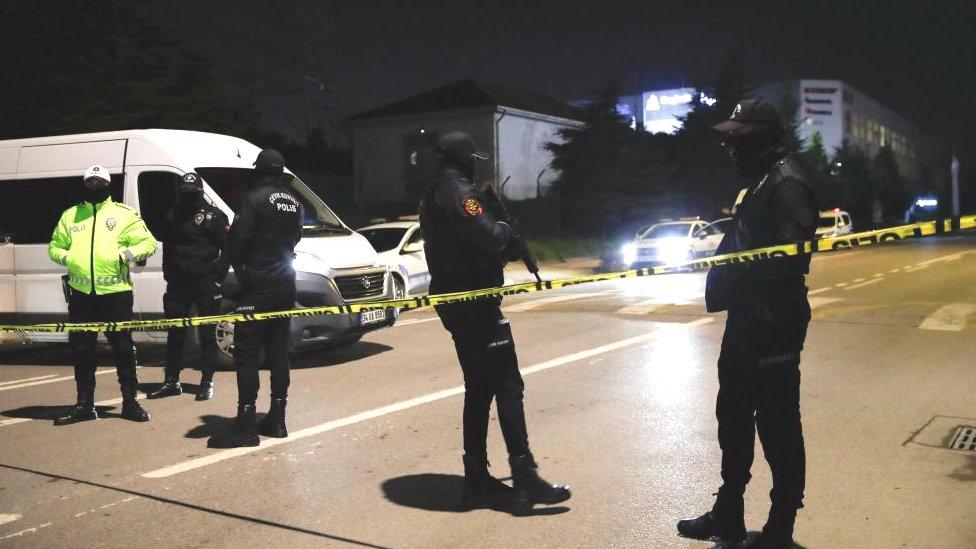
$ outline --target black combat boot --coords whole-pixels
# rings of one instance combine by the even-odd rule
[[[68,415],[55,421],[56,425],[61,425],[99,419],[94,403],[94,388],[77,382],[77,399],[76,403],[69,411]]]
[[[716,538],[730,544],[738,543],[747,537],[744,521],[744,504],[742,495],[724,493],[720,491],[712,510],[696,518],[680,520],[677,525],[679,536],[707,541]]]
[[[464,468],[464,479],[462,487],[461,502],[462,507],[469,509],[483,508],[502,509],[509,507],[514,501],[515,490],[489,474],[487,460],[470,456],[466,454],[463,458]]]
[[[761,533],[757,534],[740,546],[744,548],[755,549],[788,549],[794,546],[792,537],[797,509],[774,505],[770,511],[767,522]]]
[[[177,396],[182,394],[182,388],[178,376],[166,375],[163,383],[161,387],[155,391],[147,395],[147,398],[152,399],[156,399],[173,396]]]
[[[229,448],[249,446],[258,446],[260,442],[255,426],[256,411],[255,407],[252,403],[251,405],[238,405],[237,415],[233,425],[227,432],[213,435],[208,441],[208,447],[215,448]]]
[[[258,432],[265,436],[277,438],[286,438],[288,434],[285,421],[285,410],[287,398],[272,398],[271,401],[268,414],[258,423]]]
[[[509,458],[512,474],[516,503],[521,505],[544,504],[553,504],[565,501],[571,497],[569,486],[554,485],[547,482],[540,477],[537,472],[537,466],[531,453],[522,455]]]
[[[195,401],[201,401],[210,400],[214,394],[214,389],[213,378],[214,372],[205,370],[202,375],[198,390],[195,397]]]
[[[137,393],[137,386],[134,384],[126,384],[121,386],[121,390],[123,398],[123,402],[121,412],[121,416],[126,419],[137,422],[149,422],[150,416],[142,407],[136,399]]]

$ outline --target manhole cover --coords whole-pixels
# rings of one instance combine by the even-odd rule
[[[976,427],[972,426],[963,426],[958,427],[949,444],[949,449],[971,451],[976,451]]]

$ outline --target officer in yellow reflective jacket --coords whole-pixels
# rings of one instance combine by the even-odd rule
[[[133,298],[130,266],[143,262],[157,250],[157,242],[138,213],[128,205],[113,202],[110,195],[111,180],[108,170],[95,164],[84,173],[84,200],[65,211],[54,230],[49,247],[49,255],[52,260],[68,269],[68,298],[69,318],[70,322],[106,322],[131,320],[133,316]],[[69,340],[73,356],[78,401],[62,423],[98,419],[94,403],[97,332],[70,332]],[[122,417],[134,421],[149,421],[149,415],[136,400],[137,389],[136,360],[131,331],[106,332],[106,337],[111,346],[123,397]]]

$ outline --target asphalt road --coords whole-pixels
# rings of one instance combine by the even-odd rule
[[[51,420],[74,401],[71,369],[61,346],[5,353],[0,362],[0,546],[25,547],[215,546],[530,547],[711,547],[675,536],[675,520],[707,510],[719,481],[714,400],[717,389],[716,362],[725,316],[704,314],[702,274],[685,274],[595,284],[506,300],[525,377],[529,437],[545,478],[572,485],[574,497],[565,504],[520,516],[489,510],[459,512],[461,378],[449,337],[429,310],[409,312],[396,327],[368,335],[362,343],[345,351],[297,358],[292,377],[288,440],[264,439],[260,447],[225,451],[206,449],[206,436],[228,425],[237,399],[231,371],[218,374],[216,399],[195,403],[192,394],[145,403],[153,421],[140,425],[117,418],[119,391],[111,369],[100,376],[95,400],[103,401],[106,419],[57,428]],[[816,256],[809,281],[814,317],[803,355],[802,403],[808,455],[807,499],[797,523],[796,540],[805,547],[976,547],[976,453],[945,448],[958,425],[976,425],[976,371],[973,360],[976,315],[976,238],[968,236],[912,242]],[[769,473],[758,449],[746,506],[748,527],[760,529],[768,505]],[[143,347],[140,378],[149,390],[162,378],[160,345]],[[494,419],[489,445],[495,475],[508,476],[503,444]],[[265,371],[259,410],[267,407],[267,379]],[[183,372],[191,393],[199,374]]]

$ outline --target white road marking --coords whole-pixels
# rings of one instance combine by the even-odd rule
[[[841,283],[834,284],[836,288],[842,288],[848,285],[849,284],[845,282],[841,282]]]
[[[970,303],[954,303],[940,308],[930,315],[919,325],[919,329],[947,331],[960,331],[965,328],[968,317],[976,311],[976,304]]]
[[[26,382],[34,381],[42,379],[46,379],[51,378],[56,376],[56,374],[48,374],[48,375],[25,378],[17,380],[12,380],[8,381],[0,382],[0,386],[4,386],[9,385]]]
[[[643,301],[625,306],[615,311],[615,313],[621,314],[638,315],[648,314],[659,308],[660,308],[671,303],[668,301],[657,298]]]
[[[410,319],[398,322],[393,326],[407,326],[412,325],[434,321],[440,318],[435,316],[436,317],[422,318]]]
[[[46,527],[51,526],[52,523],[46,523],[35,527],[29,528],[21,531],[6,535],[7,536],[0,537],[0,541],[22,536],[31,533],[35,533],[39,530]]]
[[[821,297],[815,297],[811,298],[808,298],[809,304],[811,309],[815,309],[843,300],[843,298]]]
[[[0,525],[7,524],[13,522],[22,518],[22,515],[16,514],[0,514]]]
[[[866,279],[864,278],[866,277],[860,277],[850,281],[854,283],[858,283]]]
[[[288,438],[274,438],[264,439],[259,446],[227,449],[142,474],[143,478],[165,478],[241,456],[264,451],[271,447],[295,441],[398,412],[463,394],[464,386],[446,389],[355,414],[351,416],[330,421],[290,433]],[[520,369],[523,376],[556,367],[576,362],[607,353],[644,343],[661,336],[665,336],[674,329],[703,323],[713,319],[707,318],[697,320],[687,324],[661,323],[654,323],[655,330],[636,336],[553,359],[531,366]]]
[[[884,280],[883,276],[878,278],[873,278],[861,283],[850,285],[843,289],[850,290],[872,284],[883,281]]]
[[[943,261],[952,261],[961,258],[964,254],[973,253],[972,249],[965,251],[947,255],[920,262],[905,268],[905,272],[914,272],[928,267],[935,263]]]
[[[901,271],[901,268],[895,268],[890,270],[887,272],[894,274],[892,273],[897,273]]]
[[[508,312],[523,312],[532,310],[546,305],[563,302],[590,298],[615,293],[616,290],[606,290],[608,291],[576,293],[532,300],[505,307],[503,307],[503,311]]]
[[[9,418],[11,419],[0,420],[0,427],[3,427],[32,421],[36,418]],[[116,398],[100,401],[94,403],[96,407],[103,406],[113,406],[122,403],[122,397],[118,397]],[[138,393],[135,400],[141,400],[146,399],[146,395],[142,393]]]
[[[74,375],[58,377],[22,383],[14,385],[0,386],[0,391],[3,391],[28,387],[56,382],[70,380],[74,380]],[[106,368],[95,371],[95,375],[99,375],[117,371],[113,368]],[[139,365],[137,369],[142,368]]]
[[[826,287],[810,291],[808,292],[808,296],[816,295],[830,290],[834,288],[831,287]]]

